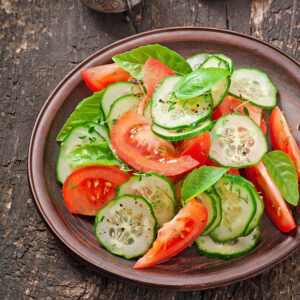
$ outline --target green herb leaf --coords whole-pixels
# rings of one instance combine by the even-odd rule
[[[174,94],[177,98],[186,99],[196,97],[210,91],[213,86],[214,86],[223,79],[230,76],[230,71],[220,68],[199,68],[180,79],[175,85],[173,89]]]
[[[88,129],[88,133],[90,133],[90,134],[94,132],[95,127],[93,126],[92,126]]]
[[[83,166],[99,164],[106,165],[119,165],[120,161],[115,158],[107,142],[102,142],[104,143],[99,143],[87,144],[76,149],[67,154],[65,158],[70,164],[76,168],[79,166]]]
[[[140,47],[127,52],[116,55],[111,59],[138,80],[143,80],[142,68],[148,58],[152,58],[157,60],[161,62],[178,74],[183,75],[190,73],[192,70],[189,64],[185,60],[184,58],[177,53],[161,45],[156,44],[154,45],[149,45]]]
[[[77,106],[66,122],[56,138],[56,141],[62,141],[68,134],[70,130],[74,127],[88,122],[99,121],[99,116],[101,115],[100,110],[100,104],[102,93],[102,91],[95,93],[91,96],[81,101]]]
[[[247,107],[245,106],[244,105],[243,110],[248,117],[249,115],[249,111]]]
[[[298,204],[299,198],[298,182],[297,177],[296,169],[292,161],[288,155],[281,151],[273,151],[264,155],[263,161],[270,174],[280,191],[284,199],[289,203],[296,206]]]
[[[229,169],[229,168],[203,166],[194,170],[188,175],[184,181],[181,192],[182,198],[182,203],[184,204],[191,199],[197,196],[206,190],[218,181]]]

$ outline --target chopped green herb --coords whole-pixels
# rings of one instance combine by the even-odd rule
[[[88,129],[88,133],[90,133],[90,134],[94,132],[94,126],[92,126]]]
[[[80,136],[79,139],[84,139],[88,136]]]
[[[96,142],[96,138],[94,137],[89,137],[90,142],[92,143]]]

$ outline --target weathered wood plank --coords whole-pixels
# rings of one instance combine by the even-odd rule
[[[174,26],[191,25],[226,28],[252,34],[281,48],[296,58],[300,59],[299,38],[299,0],[257,0],[253,1],[165,0],[145,0],[141,6],[134,9],[134,14],[131,24],[125,23],[123,15],[105,15],[94,12],[81,5],[80,0],[41,0],[1,0],[0,5],[0,71],[0,89],[1,93],[0,110],[0,136],[3,141],[0,145],[0,214],[0,299],[183,299],[296,299],[296,294],[300,294],[299,287],[299,269],[300,257],[298,253],[265,273],[252,279],[229,286],[201,292],[174,292],[142,288],[102,276],[90,270],[72,258],[65,248],[49,230],[41,219],[34,205],[27,182],[27,151],[32,127],[40,109],[50,93],[62,78],[75,66],[92,53],[112,42],[135,33],[157,28]]]

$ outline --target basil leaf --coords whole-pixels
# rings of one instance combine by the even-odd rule
[[[285,152],[275,150],[264,155],[263,161],[270,174],[280,191],[284,199],[289,203],[296,206],[298,204],[299,198],[298,182],[297,177],[296,169],[292,161],[289,156]]]
[[[101,97],[103,92],[101,91],[95,93],[91,96],[82,100],[77,106],[74,111],[70,116],[57,136],[55,141],[63,141],[73,127],[89,122],[97,121],[101,121],[99,116],[101,115],[100,110],[100,105]]]
[[[166,65],[176,73],[180,75],[184,75],[193,72],[191,68],[184,58],[177,53],[165,47],[158,44],[153,45],[149,45],[140,47],[127,52],[116,55],[111,59],[129,73],[135,78],[139,80],[143,80],[142,67],[149,57],[155,59]]]
[[[199,168],[192,171],[187,177],[184,181],[181,192],[182,198],[182,203],[185,204],[189,200],[197,196],[206,190],[218,181],[230,168],[226,168],[207,166],[203,166]]]
[[[107,142],[102,143],[97,143],[87,144],[76,149],[67,154],[65,158],[70,164],[76,168],[79,166],[88,165],[100,164],[105,165],[119,165],[120,161],[115,158]]]
[[[223,79],[230,76],[230,71],[220,68],[199,68],[180,79],[176,84],[173,89],[174,94],[177,98],[186,99],[193,98],[210,91],[213,86],[214,86]]]

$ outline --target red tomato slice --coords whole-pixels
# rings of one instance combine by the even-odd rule
[[[283,198],[277,186],[273,180],[262,161],[255,166],[246,168],[247,177],[255,186],[258,192],[260,192],[264,202],[265,210],[268,216],[271,220],[277,227],[277,228],[283,232],[288,232],[296,228],[295,222],[291,212],[287,204]]]
[[[67,207],[71,213],[93,216],[95,216],[99,209],[104,206],[107,202],[115,197],[115,188],[127,180],[128,178],[126,174],[116,167],[108,166],[101,166],[92,166],[81,168],[71,173],[65,181],[63,187],[63,196]]]
[[[207,223],[207,211],[206,207],[195,199],[191,199],[185,207],[179,211],[177,215],[169,222],[164,224],[162,228],[158,231],[158,235],[151,249],[141,258],[135,264],[134,268],[143,268],[152,266],[176,255],[190,245],[204,229]]]
[[[233,108],[239,107],[237,112],[243,114],[245,114],[244,109],[245,106],[247,108],[249,112],[249,116],[260,126],[262,113],[262,109],[258,107],[254,106],[249,103],[242,105],[245,102],[241,100],[228,95],[227,95],[218,108],[214,111],[212,116],[212,120],[216,120],[220,118],[221,116],[234,112]]]
[[[271,115],[270,122],[270,132],[272,143],[273,149],[282,151],[289,155],[295,166],[297,170],[298,180],[300,182],[300,151],[298,146],[283,115],[281,111],[277,105],[273,110]]]
[[[116,64],[114,62],[113,64],[109,64],[96,67],[89,68],[87,69],[81,70],[81,74],[87,86],[94,92],[100,91],[107,87],[108,85],[121,81],[126,81],[130,78],[130,74]]]
[[[179,148],[180,146],[180,151],[181,155],[189,155],[199,162],[200,166],[204,165],[208,157],[209,152],[210,148],[210,136],[208,132],[206,132],[194,137],[188,138],[182,141],[181,142]]]
[[[146,87],[147,93],[147,97],[143,99],[142,103],[141,101],[139,112],[143,110],[144,106],[146,105],[148,101],[151,97],[153,92],[160,81],[164,78],[171,75],[175,75],[174,71],[173,71],[161,62],[152,58],[149,58],[143,66],[142,71],[143,75],[144,85]]]
[[[156,136],[151,130],[151,125],[149,121],[134,111],[128,111],[120,118],[111,130],[111,142],[118,155],[131,166],[137,170],[142,170],[145,172],[152,171],[167,176],[172,176],[184,173],[198,166],[199,163],[190,156],[186,156],[178,157],[174,146],[169,142]]]
[[[211,160],[208,157],[205,164],[205,165],[209,166],[220,167],[220,165],[218,165],[215,161]],[[240,175],[239,171],[237,170],[239,169],[234,169],[232,168],[225,173],[235,175]]]

